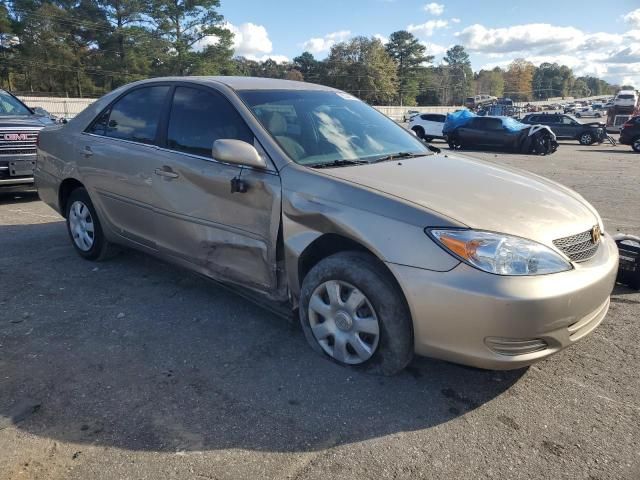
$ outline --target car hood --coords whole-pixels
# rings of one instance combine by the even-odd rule
[[[31,116],[0,116],[0,129],[7,128],[39,127],[40,128],[53,123],[53,121],[46,117],[35,115]]]
[[[552,240],[586,231],[601,222],[595,209],[577,193],[548,179],[526,172],[464,157],[440,154],[365,165],[325,169],[321,171],[325,174],[411,202],[421,207],[448,217],[472,228],[500,232],[527,238],[552,246]]]

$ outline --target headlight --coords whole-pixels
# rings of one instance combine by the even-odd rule
[[[540,275],[560,272],[572,269],[571,264],[556,252],[545,246],[536,242],[517,237],[496,233],[472,230],[450,229],[427,229],[427,233],[446,250],[463,261],[483,271],[500,275]]]

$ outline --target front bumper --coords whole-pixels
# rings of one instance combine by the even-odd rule
[[[449,272],[434,272],[412,267],[388,264],[403,290],[412,314],[414,331],[415,349],[417,354],[488,369],[512,369],[526,366],[549,356],[571,345],[593,331],[602,321],[609,309],[609,297],[614,285],[618,267],[618,250],[610,235],[604,235],[596,256],[586,262],[575,264],[573,270],[556,274],[522,277],[508,277],[489,274],[462,263]],[[496,344],[528,346],[537,342],[546,346],[523,354],[513,353],[506,355],[497,351]]]
[[[15,177],[17,178],[4,179],[0,179],[0,193],[8,193],[35,190],[34,177]]]

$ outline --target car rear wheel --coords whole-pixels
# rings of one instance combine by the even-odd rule
[[[358,252],[342,252],[326,258],[313,267],[303,280],[300,301],[300,321],[307,340],[314,350],[340,364],[379,374],[392,375],[403,369],[413,357],[413,339],[411,318],[402,294],[388,272],[369,254]]]
[[[590,145],[594,143],[595,139],[593,134],[589,132],[585,132],[580,135],[579,139],[579,143],[583,145]]]
[[[411,129],[414,131],[418,138],[423,139],[425,138],[425,132],[423,128],[418,126],[414,127]]]
[[[577,118],[581,118],[581,114],[580,113],[576,113],[575,115]]]
[[[66,203],[66,223],[68,232],[73,245],[77,253],[84,258],[88,260],[100,260],[106,257],[110,251],[110,245],[104,236],[98,216],[89,196],[87,191],[83,188],[78,188],[72,191]]]
[[[632,143],[632,148],[635,152],[640,153],[640,137],[638,137],[634,139]]]

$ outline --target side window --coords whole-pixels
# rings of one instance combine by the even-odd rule
[[[562,117],[562,121],[561,123],[565,125],[573,125],[574,123],[573,119],[569,118],[571,117]]]
[[[105,136],[150,144],[154,142],[158,125],[165,99],[170,87],[166,86],[153,86],[134,90],[123,97],[112,106],[105,132]]]
[[[441,123],[444,123],[446,120],[446,115],[434,115],[434,121]]]
[[[86,130],[88,133],[92,133],[98,135],[105,135],[106,128],[108,121],[110,113],[110,108],[104,111],[95,119],[93,124]]]
[[[255,139],[249,128],[232,105],[220,94],[187,87],[177,87],[173,97],[168,128],[167,147],[171,149],[202,156],[211,157],[211,151],[214,141],[220,139],[237,139],[253,144]]]
[[[481,119],[475,119],[481,121],[477,123],[477,128],[488,131],[498,130],[502,130],[502,124],[501,120],[494,118],[485,118]]]

